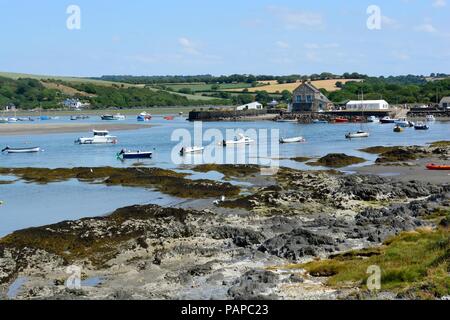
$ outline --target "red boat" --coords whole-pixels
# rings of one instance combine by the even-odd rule
[[[346,118],[340,117],[338,117],[335,119],[335,123],[347,123],[350,121]]]
[[[163,118],[166,120],[174,120],[174,116],[167,116]]]
[[[450,165],[442,165],[432,164],[428,164],[426,165],[427,169],[432,170],[450,170]]]

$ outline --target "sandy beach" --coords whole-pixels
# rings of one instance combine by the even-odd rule
[[[143,124],[113,124],[109,123],[101,124],[87,124],[69,123],[67,124],[10,124],[0,125],[0,136],[36,134],[52,134],[61,133],[84,132],[88,132],[95,129],[99,130],[102,129],[112,131],[132,130],[151,127],[151,125]]]

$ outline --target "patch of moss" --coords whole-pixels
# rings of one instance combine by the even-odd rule
[[[430,146],[433,147],[450,147],[450,141],[438,141],[431,143]]]
[[[397,149],[400,147],[395,147],[377,146],[373,146],[375,147],[370,147],[362,149],[359,150],[359,151],[372,154],[380,154]]]
[[[204,164],[195,166],[192,170],[195,171],[205,173],[214,171],[223,174],[227,178],[243,178],[256,175],[261,172],[261,167],[257,165],[243,165],[221,164]]]
[[[308,162],[305,164],[312,166],[322,166],[326,167],[339,168],[362,163],[368,161],[364,159],[359,157],[351,156],[344,154],[329,154],[319,159],[315,162]]]
[[[414,232],[406,232],[385,242],[383,246],[378,248],[355,251],[334,256],[330,259],[312,262],[295,266],[299,268],[304,268],[312,275],[329,277],[327,284],[336,287],[343,287],[351,284],[366,289],[366,282],[369,275],[366,273],[369,266],[375,265],[380,267],[382,272],[381,279],[381,289],[399,292],[407,291],[421,298],[438,298],[450,294],[450,278],[448,274],[450,267],[450,232],[448,228],[443,228],[436,230],[418,230]]]
[[[158,168],[126,168],[99,167],[95,168],[61,168],[57,169],[37,168],[12,168],[10,169],[0,168],[0,174],[9,174],[15,175],[28,182],[43,184],[66,181],[70,179],[76,179],[83,182],[94,183],[104,183],[108,185],[117,185],[131,187],[143,187],[154,188],[166,194],[183,198],[203,198],[218,197],[222,195],[230,196],[237,196],[240,192],[240,188],[227,183],[222,183],[210,180],[192,180],[188,179],[186,174]]]
[[[375,162],[379,164],[393,162],[411,161],[416,160],[425,156],[426,156],[426,154],[423,150],[416,148],[396,148],[389,151],[383,152],[380,156]]]
[[[133,226],[133,221],[141,221],[172,218],[183,223],[188,214],[196,215],[198,212],[175,208],[164,208],[152,205],[135,206],[119,209],[109,216],[93,218],[87,218],[76,221],[67,221],[51,225],[17,231],[5,237],[0,239],[0,252],[6,248],[12,248],[22,252],[24,248],[39,250],[43,250],[61,257],[68,263],[85,259],[90,260],[94,266],[100,267],[118,254],[127,241],[146,235],[146,230],[142,223],[137,223]],[[26,256],[20,256],[16,259],[20,267],[26,264]],[[157,230],[152,234],[156,238],[163,237],[164,227],[161,234],[157,234]],[[180,236],[187,236],[187,234],[180,233]]]

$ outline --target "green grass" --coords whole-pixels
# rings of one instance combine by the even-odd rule
[[[375,265],[380,267],[382,272],[381,279],[381,290],[391,290],[395,292],[412,292],[419,298],[427,299],[445,296],[450,294],[450,229],[441,229],[432,231],[423,229],[412,232],[406,232],[385,242],[383,246],[376,248],[353,251],[335,256],[327,260],[316,261],[301,265],[291,266],[289,268],[305,268],[311,275],[329,277],[327,282],[329,286],[338,287],[358,286],[366,290],[366,282],[369,275],[366,273],[369,266]]]

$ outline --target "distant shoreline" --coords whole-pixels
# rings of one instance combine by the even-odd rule
[[[66,124],[8,124],[0,125],[0,136],[12,136],[34,134],[32,135],[45,134],[70,133],[86,132],[86,133],[95,129],[100,130],[100,129],[112,131],[116,131],[133,130],[152,127],[152,125],[144,124],[115,124],[107,123],[103,124],[71,123]]]

